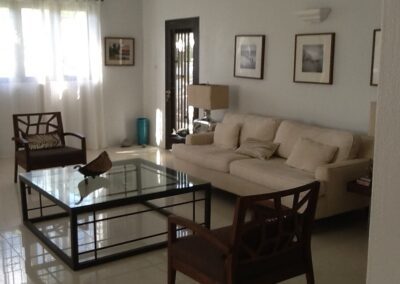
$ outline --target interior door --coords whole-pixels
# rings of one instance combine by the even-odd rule
[[[170,149],[173,142],[179,142],[179,136],[173,135],[179,130],[184,130],[191,131],[193,119],[198,117],[198,110],[191,107],[187,104],[187,86],[191,84],[198,84],[199,80],[199,18],[188,18],[166,21],[165,27],[166,43],[166,76],[165,107],[165,134],[166,148]]]

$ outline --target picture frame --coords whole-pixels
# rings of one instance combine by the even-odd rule
[[[295,34],[294,68],[293,81],[297,83],[333,84],[334,49],[335,43],[335,33],[314,33],[312,34]]]
[[[122,37],[105,37],[104,41],[105,61],[105,66],[134,66],[134,38]]]
[[[235,35],[235,46],[234,69],[234,77],[244,78],[259,79],[263,79],[264,73],[264,65],[265,43],[265,35]]]
[[[370,85],[373,86],[378,86],[380,69],[380,64],[381,44],[381,29],[374,29],[373,34],[372,56],[371,64],[370,79]]]

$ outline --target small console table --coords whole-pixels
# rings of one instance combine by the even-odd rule
[[[355,179],[354,181],[347,182],[347,191],[350,192],[371,197],[372,189],[372,184],[368,186],[359,184]]]

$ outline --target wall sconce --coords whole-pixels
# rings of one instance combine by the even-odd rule
[[[302,20],[306,22],[313,23],[318,23],[323,21],[327,18],[331,11],[331,8],[316,8],[314,9],[309,9],[295,12],[295,15],[299,17]]]

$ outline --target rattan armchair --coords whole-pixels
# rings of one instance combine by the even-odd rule
[[[36,113],[14,114],[13,119],[14,135],[13,139],[15,143],[15,161],[14,182],[17,182],[18,165],[28,171],[53,167],[80,164],[86,164],[86,141],[84,136],[74,133],[64,132],[62,120],[60,112],[49,112],[45,113]],[[65,140],[66,136],[71,136],[80,140],[80,148],[70,147],[66,145]]]
[[[319,182],[314,182],[297,188],[273,193],[242,197],[238,198],[236,205],[233,225],[215,230],[209,230],[182,217],[172,216],[168,217],[168,283],[175,283],[176,271],[181,272],[201,283],[276,283],[305,273],[308,284],[314,283],[314,278],[311,251],[311,235],[319,189]],[[188,236],[178,238],[176,230],[186,230],[193,233]],[[291,206],[283,206],[283,199],[290,202]]]

